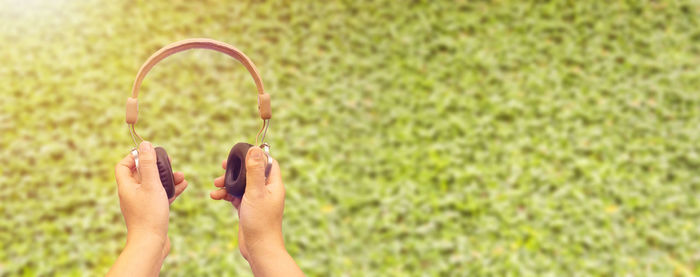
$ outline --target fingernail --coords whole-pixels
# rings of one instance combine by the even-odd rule
[[[148,152],[153,151],[153,147],[151,143],[147,141],[143,141],[140,145],[140,147],[139,151],[144,152]]]

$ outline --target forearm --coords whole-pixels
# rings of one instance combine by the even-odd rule
[[[251,254],[249,263],[255,276],[304,276],[304,274],[293,259],[288,253],[284,247],[274,246],[254,250]]]
[[[137,237],[127,239],[127,243],[117,260],[106,276],[158,276],[161,268],[164,257],[163,248],[165,244],[165,239],[158,237]]]

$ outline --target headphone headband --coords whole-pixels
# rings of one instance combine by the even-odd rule
[[[143,80],[150,70],[159,62],[167,57],[176,53],[196,48],[212,50],[226,54],[237,60],[243,64],[253,78],[258,92],[258,106],[260,117],[264,120],[271,119],[270,96],[264,92],[263,82],[254,64],[244,53],[232,46],[223,42],[204,38],[195,38],[193,39],[188,39],[172,43],[162,48],[149,57],[147,61],[142,65],[137,74],[132,89],[132,96],[127,99],[126,112],[126,120],[127,124],[135,124],[138,118],[138,103],[137,98],[140,87]]]

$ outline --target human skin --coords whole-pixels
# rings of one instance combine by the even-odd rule
[[[120,206],[127,228],[127,241],[125,247],[106,276],[157,276],[164,260],[170,250],[170,241],[167,235],[169,219],[169,206],[184,191],[188,184],[182,172],[174,172],[175,192],[174,198],[168,199],[165,191],[162,186],[156,164],[156,155],[152,144],[148,142],[142,142],[139,147],[139,167],[137,172],[134,159],[130,154],[123,158],[115,167],[115,176],[117,181]]]
[[[175,172],[175,197],[168,199],[161,183],[157,168],[155,151],[149,142],[142,142],[139,147],[139,167],[137,171],[133,156],[128,155],[118,163],[115,169],[121,208],[127,228],[127,244],[106,276],[157,276],[170,249],[170,242],[167,235],[169,219],[169,206],[187,188],[187,182],[181,172]],[[224,188],[223,176],[216,179],[214,183],[219,189],[211,192],[211,198],[218,200],[228,200],[237,209],[239,218],[239,242],[241,254],[249,263],[255,276],[303,276],[303,273],[285,249],[282,234],[282,219],[285,192],[278,163],[273,161],[269,178],[265,178],[266,157],[261,149],[254,147],[246,155],[246,191],[242,199],[233,197],[227,194]],[[227,167],[224,161],[222,168]]]
[[[214,185],[220,188],[209,193],[213,200],[225,200],[231,202],[238,212],[239,220],[239,227],[238,238],[240,251],[244,258],[248,261],[255,276],[305,276],[301,270],[285,249],[282,233],[282,221],[284,205],[285,190],[280,171],[280,167],[276,160],[273,160],[269,176],[265,178],[265,169],[267,165],[267,157],[259,147],[251,147],[246,156],[246,186],[245,193],[242,198],[237,198],[227,194],[224,185],[224,174],[214,180]],[[226,169],[226,160],[222,164],[222,168]]]

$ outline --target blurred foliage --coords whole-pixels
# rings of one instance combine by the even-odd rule
[[[700,275],[700,176],[699,136],[700,118],[700,3],[679,1],[577,1],[528,3],[517,1],[295,1],[233,3],[229,1],[38,1],[0,0],[0,177],[0,275],[103,275],[124,246],[125,234],[113,178],[113,165],[133,147],[123,120],[124,104],[137,69],[148,56],[167,43],[190,37],[211,37],[237,46],[256,63],[273,98],[273,120],[269,135],[274,156],[280,161],[287,189],[284,229],[288,250],[310,276],[475,275]],[[139,133],[170,152],[175,169],[184,172],[191,186],[172,206],[170,232],[173,248],[162,269],[166,276],[251,275],[237,248],[237,221],[229,204],[211,201],[207,195],[229,149],[238,141],[253,142],[258,126],[254,85],[244,68],[221,54],[195,50],[166,59],[146,78],[140,99]]]

